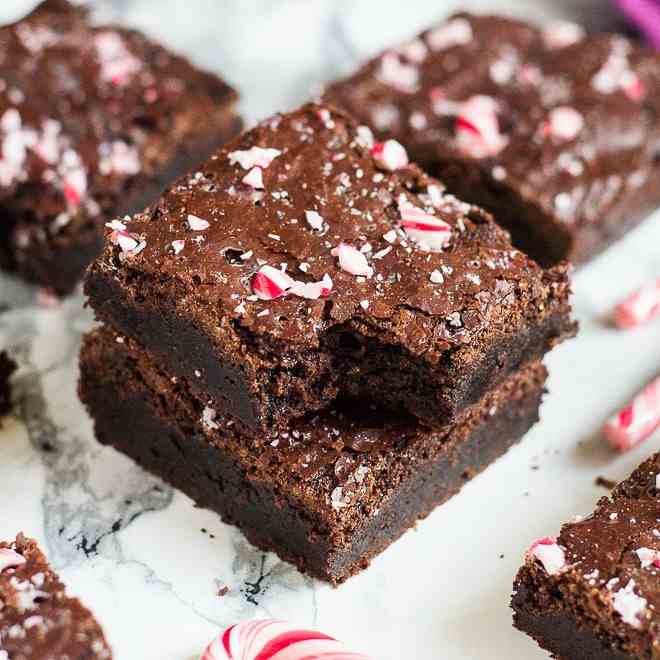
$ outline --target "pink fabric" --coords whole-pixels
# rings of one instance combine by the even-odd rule
[[[660,50],[660,0],[615,0],[618,6],[646,37],[651,45]]]

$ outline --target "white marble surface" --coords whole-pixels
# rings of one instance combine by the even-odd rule
[[[526,546],[536,537],[557,532],[560,522],[589,511],[604,491],[593,483],[597,474],[619,480],[660,444],[660,434],[626,456],[617,457],[606,449],[598,431],[603,421],[660,368],[660,327],[657,323],[624,335],[611,328],[605,318],[619,296],[660,273],[660,215],[575,276],[575,308],[583,327],[579,338],[558,348],[548,360],[551,378],[541,421],[522,443],[372,563],[370,569],[336,590],[304,577],[287,565],[250,547],[237,531],[222,524],[214,514],[193,508],[191,500],[143,472],[120,454],[94,443],[90,422],[76,399],[77,351],[81,333],[91,325],[91,315],[82,308],[82,296],[74,296],[54,310],[35,306],[33,290],[0,275],[0,302],[11,307],[0,315],[0,345],[11,346],[21,361],[17,384],[18,412],[0,431],[0,538],[11,538],[19,529],[40,540],[73,592],[83,597],[101,619],[119,660],[193,660],[220,626],[248,617],[277,616],[332,633],[378,660],[507,658],[519,660],[545,657],[525,636],[512,630],[508,602],[512,580]],[[103,3],[103,9],[166,40],[207,66],[217,68],[242,89],[246,114],[252,119],[303,100],[312,84],[349,69],[356,58],[409,34],[460,3],[433,0],[383,1],[283,0],[141,0]],[[600,23],[608,20],[604,2],[521,2],[468,2],[469,6],[511,7],[541,20],[549,15],[585,15]],[[30,3],[2,0],[0,19],[12,18]],[[223,584],[231,589],[223,599],[215,594]]]

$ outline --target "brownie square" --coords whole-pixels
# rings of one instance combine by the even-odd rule
[[[9,356],[6,351],[0,351],[0,416],[8,413],[11,408],[11,388],[9,380],[16,369],[16,364]]]
[[[540,358],[550,347],[575,330],[569,315],[569,284],[564,267],[545,270],[511,246],[508,235],[487,214],[448,195],[441,184],[412,165],[389,172],[371,152],[371,132],[332,108],[310,104],[292,113],[272,117],[224,147],[195,172],[175,182],[149,211],[113,224],[106,248],[87,273],[85,290],[98,318],[138,342],[169,372],[253,434],[286,428],[292,419],[328,406],[339,396],[359,397],[409,412],[430,425],[443,425],[522,365]]]
[[[586,261],[627,232],[660,203],[660,55],[617,35],[588,35],[576,24],[550,24],[542,30],[520,21],[501,17],[458,14],[405,44],[377,56],[350,77],[329,87],[324,99],[343,107],[374,129],[380,138],[395,138],[408,149],[412,158],[433,175],[439,177],[457,196],[488,209],[512,234],[514,243],[545,266],[567,258],[577,263]]]
[[[101,628],[91,613],[78,599],[66,596],[64,585],[52,570],[36,542],[19,534],[14,542],[0,542],[0,659],[9,660],[109,660],[113,657]]]
[[[601,498],[593,514],[564,525],[557,539],[543,539],[532,546],[516,578],[512,602],[515,626],[535,639],[541,647],[561,659],[596,658],[603,660],[628,660],[659,657],[660,644],[660,454],[655,454],[641,465],[631,476],[616,487],[610,497]]]
[[[13,24],[0,27],[0,209],[0,265],[61,295],[71,291],[90,261],[102,249],[103,223],[110,216],[139,211],[155,199],[167,183],[207,156],[215,148],[238,132],[241,124],[234,111],[237,93],[214,74],[199,70],[186,59],[172,53],[139,32],[110,25],[94,25],[87,10],[63,0],[46,0],[26,17]]]
[[[104,327],[89,334],[83,342],[79,393],[94,420],[98,441],[112,446],[183,491],[199,505],[218,512],[227,523],[237,525],[252,543],[296,564],[304,572],[336,584],[366,567],[370,560],[435,507],[460,490],[461,486],[518,441],[537,419],[547,373],[540,362],[530,363],[486,395],[480,402],[464,411],[454,425],[428,432],[411,417],[352,401],[341,401],[326,411],[297,420],[286,431],[253,437],[241,434],[232,420],[191,391],[183,381],[162,372],[141,347]]]

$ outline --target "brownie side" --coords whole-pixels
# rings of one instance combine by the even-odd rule
[[[13,660],[40,660],[65,658],[69,660],[110,660],[113,656],[101,628],[91,613],[78,599],[67,596],[64,585],[52,570],[36,542],[19,533],[14,542],[0,542],[0,566],[9,565],[0,572],[0,636],[0,651],[4,651],[3,657]]]
[[[511,246],[508,235],[485,213],[444,194],[441,185],[411,165],[391,174],[380,170],[365,142],[365,134],[344,113],[310,104],[296,112],[271,118],[215,154],[200,170],[200,175],[178,180],[150,211],[125,223],[127,235],[141,246],[137,253],[126,252],[113,232],[101,257],[90,267],[85,290],[98,318],[139,341],[167,369],[230,413],[251,433],[281,427],[310,410],[325,408],[340,394],[367,397],[412,413],[430,426],[444,425],[519,366],[538,358],[576,329],[570,318],[569,285],[565,266],[546,271]],[[255,276],[266,266],[275,264],[310,287],[327,275],[333,282],[326,294],[310,298],[292,294],[265,301],[254,293]],[[426,250],[409,237],[399,224],[403,202],[445,221],[453,235],[443,250]],[[262,172],[271,179],[264,193],[242,185],[234,154],[267,148],[280,152]],[[332,252],[337,245],[350,245],[370,264],[367,277],[348,272]],[[304,219],[314,207],[321,209],[323,227],[314,229]],[[330,166],[333,176],[321,176]]]
[[[352,76],[329,85],[323,99],[344,108],[375,130],[379,137],[399,140],[418,164],[443,181],[454,194],[493,213],[497,221],[511,231],[514,244],[545,266],[567,259],[580,264],[620,238],[660,204],[658,161],[660,133],[660,56],[619,35],[589,35],[579,26],[547,24],[541,28],[502,17],[459,14],[363,64]],[[479,133],[488,117],[475,115],[469,104],[478,98],[492,105],[497,140],[479,148],[460,131],[469,123]]]
[[[528,555],[515,580],[513,597],[514,625],[531,636],[544,648],[563,658],[657,658],[660,654],[660,618],[657,613],[660,606],[660,591],[658,587],[660,548],[660,505],[659,494],[660,454],[656,454],[640,466],[631,476],[616,487],[610,497],[601,498],[593,514],[563,526],[556,543],[564,554],[563,565],[549,571],[544,564]]]
[[[0,416],[8,413],[11,408],[11,388],[9,380],[16,369],[16,364],[9,356],[6,351],[0,351]]]
[[[88,334],[83,346],[79,392],[95,422],[97,438],[128,455],[190,496],[198,505],[217,511],[226,522],[237,525],[257,547],[274,551],[309,574],[337,584],[363,568],[375,556],[431,510],[457,492],[462,485],[519,440],[536,419],[547,373],[541,364],[529,365],[464,413],[458,425],[433,432],[422,429],[411,417],[403,420],[365,402],[351,402],[294,424],[289,431],[261,438],[239,434],[235,425],[189,392],[180,382],[159,372],[141,347],[105,329]]]
[[[4,220],[0,233],[0,265],[61,295],[71,291],[88,263],[101,250],[104,221],[110,216],[137,212],[153,201],[167,183],[207,157],[211,151],[237,133],[241,124],[234,111],[238,94],[218,77],[193,66],[188,60],[173,53],[138,32],[111,25],[96,25],[85,9],[63,0],[46,0],[25,18],[0,28],[0,75],[7,83],[0,93],[0,138],[9,150],[0,161],[0,211]]]

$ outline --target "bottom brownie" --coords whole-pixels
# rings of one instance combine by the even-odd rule
[[[82,347],[80,395],[94,419],[97,439],[129,455],[140,464],[186,493],[201,506],[217,511],[226,522],[237,525],[254,544],[296,564],[302,571],[337,584],[367,566],[370,560],[431,510],[457,492],[462,485],[508,449],[536,422],[547,373],[541,363],[530,364],[463,413],[456,425],[431,432],[420,428],[413,420],[348,401],[338,403],[333,409],[300,421],[287,432],[271,436],[244,437],[238,434],[233,424],[185,390],[183,383],[158,371],[139,346],[103,328],[88,334]]]
[[[535,639],[541,647],[563,660],[626,660],[660,658],[660,454],[656,454],[644,463],[626,480],[617,486],[610,497],[601,498],[592,516],[564,525],[558,538],[541,539],[531,547],[515,581],[512,603],[515,626]]]
[[[0,351],[0,415],[3,415],[9,412],[11,408],[11,389],[9,379],[17,367],[5,351]]]
[[[113,656],[101,628],[92,615],[76,598],[66,596],[64,585],[50,568],[46,559],[35,542],[19,534],[13,543],[0,543],[0,660],[108,660]]]

